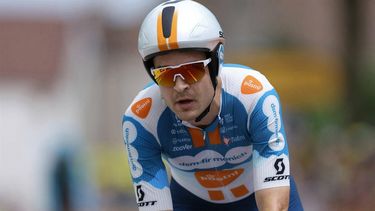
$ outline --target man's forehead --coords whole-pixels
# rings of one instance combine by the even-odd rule
[[[205,59],[206,57],[205,53],[201,51],[185,50],[183,51],[173,51],[160,55],[155,56],[153,60],[154,62],[155,67],[160,66],[175,65],[188,62]]]

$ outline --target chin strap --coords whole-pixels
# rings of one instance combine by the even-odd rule
[[[207,107],[195,120],[195,122],[199,122],[200,121],[209,113],[211,105],[213,101],[216,94],[216,84],[218,83],[214,83],[214,94],[211,100],[209,105]]]
[[[223,45],[222,44],[218,44],[213,53],[208,54],[207,56],[211,58],[211,62],[208,65],[208,66],[210,73],[210,77],[214,90],[214,94],[209,105],[207,107],[195,120],[195,122],[199,122],[200,121],[209,113],[211,105],[213,101],[216,94],[217,83],[218,83],[217,79],[220,63],[219,54],[216,53],[218,53],[218,49],[223,49]]]
[[[211,105],[215,96],[215,92],[213,97],[214,98],[212,98],[210,103],[207,107],[195,120],[195,122],[199,122],[200,121],[207,115],[210,110]]]

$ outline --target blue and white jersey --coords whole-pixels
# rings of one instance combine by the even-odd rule
[[[224,65],[220,73],[222,83],[220,112],[217,118],[207,127],[203,129],[195,127],[188,123],[178,119],[162,100],[158,86],[154,84],[146,88],[139,93],[126,111],[123,120],[123,134],[126,147],[138,205],[141,210],[172,210],[172,203],[167,172],[164,163],[169,164],[172,177],[182,186],[200,198],[215,203],[227,203],[240,200],[259,190],[272,187],[289,186],[289,163],[287,142],[282,119],[281,107],[278,95],[264,75],[247,67],[238,65]]]

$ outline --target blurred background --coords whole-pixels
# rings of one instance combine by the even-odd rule
[[[0,211],[88,210],[137,210],[123,143],[121,122],[123,113],[136,94],[149,80],[137,51],[137,38],[140,25],[145,15],[161,0],[1,0],[0,5]],[[239,0],[233,1],[199,0],[215,13],[222,25],[226,39],[225,63],[238,63],[250,66],[266,75],[280,94],[290,149],[292,168],[306,210],[374,210],[375,204],[375,87],[375,0],[306,0],[302,2],[295,0],[268,1],[260,0]]]

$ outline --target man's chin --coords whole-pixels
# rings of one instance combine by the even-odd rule
[[[195,120],[198,116],[197,114],[189,112],[179,112],[175,114],[177,115],[177,116],[180,120],[189,122],[194,121],[195,121]]]

